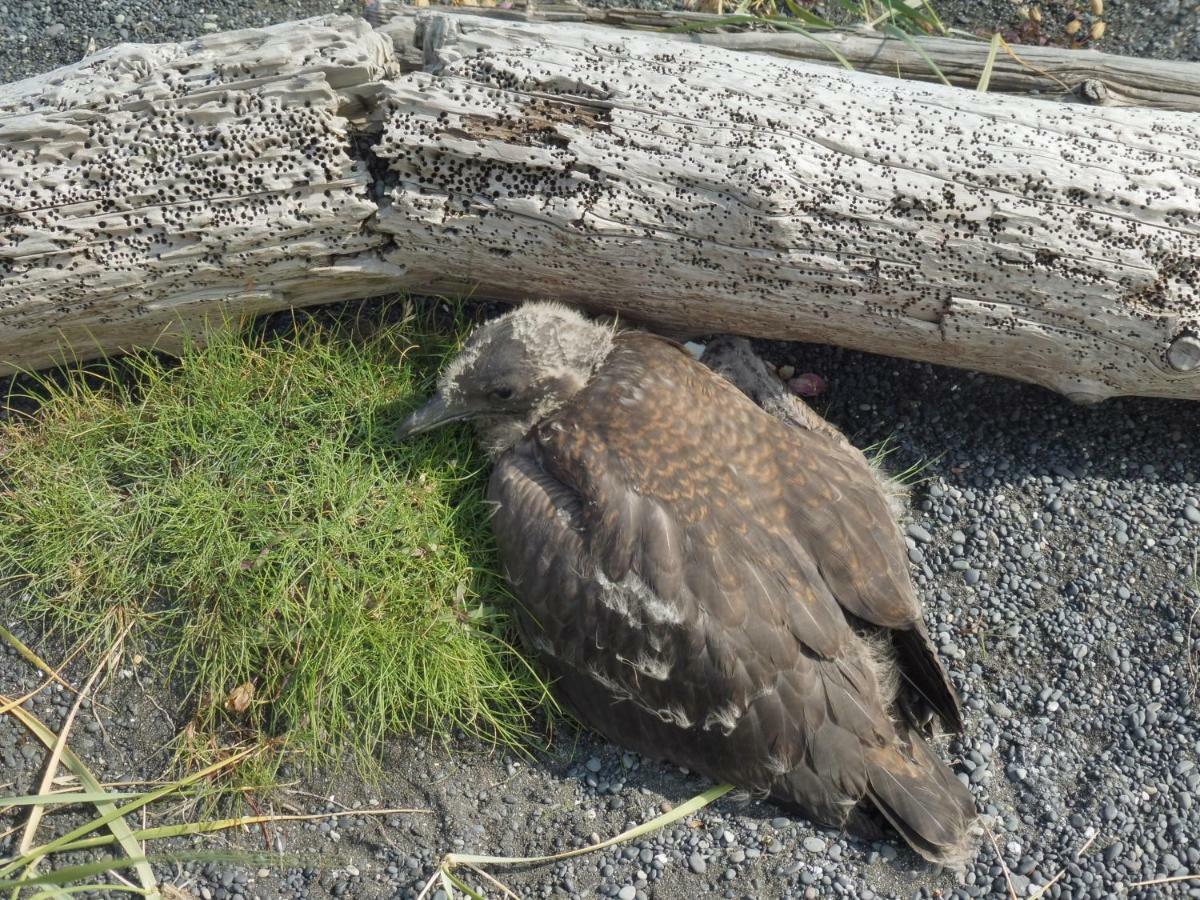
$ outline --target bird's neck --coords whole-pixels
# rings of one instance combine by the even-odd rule
[[[477,431],[486,451],[494,459],[512,447],[541,422],[563,408],[591,379],[603,364],[613,349],[616,333],[612,327],[585,321],[580,327],[539,349],[547,356],[546,369],[554,373],[550,379],[553,387],[534,408],[523,414],[482,416],[476,420]]]

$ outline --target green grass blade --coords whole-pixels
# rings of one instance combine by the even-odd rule
[[[72,882],[85,878],[90,878],[112,870],[130,868],[148,863],[147,857],[140,856],[115,859],[108,859],[65,867],[24,880],[0,880],[0,889],[40,887],[55,887],[66,890]],[[102,890],[107,890],[114,886],[104,885]],[[144,889],[134,888],[139,893],[145,893]]]
[[[142,848],[132,836],[128,825],[121,816],[115,815],[116,807],[110,802],[100,801],[95,804],[101,815],[115,814],[106,823],[114,838],[131,859],[142,855]],[[78,756],[68,746],[63,748],[60,760],[79,780],[87,792],[94,794],[106,793],[98,780]],[[15,706],[9,712],[21,721],[48,749],[52,749],[57,741],[57,735],[37,717],[20,706]],[[152,898],[158,896],[157,882],[149,865],[140,862],[134,867],[146,895]],[[0,877],[8,873],[9,868],[0,869]]]
[[[488,900],[485,896],[477,892],[464,882],[452,873],[447,871],[445,875],[451,884],[473,900]],[[454,900],[452,894],[450,900]]]
[[[12,632],[0,625],[0,637],[12,646],[21,657],[58,683],[69,690],[74,690],[61,677],[58,672],[50,666],[15,636]]]
[[[843,55],[827,41],[800,26],[781,21],[777,21],[773,23],[780,29],[800,34],[817,43],[825,49],[847,70],[854,71],[854,68],[847,58]]]
[[[756,15],[742,12],[740,6],[738,11],[710,20],[682,22],[672,26],[665,30],[670,33],[690,33],[710,31],[718,27],[729,27],[768,24],[768,20]]]
[[[990,44],[989,50],[976,90],[981,93],[987,92],[994,66],[1000,46],[1001,36],[999,32],[993,34]]]
[[[926,470],[940,461],[944,454],[940,453],[935,456],[913,464],[892,476],[892,480],[904,487],[912,487],[931,480],[935,475],[922,475]]]
[[[105,883],[68,886],[54,886],[33,895],[29,900],[41,900],[41,898],[68,897],[75,894],[94,892],[102,895],[109,892],[129,893],[146,896],[144,889],[129,885]]]
[[[914,52],[918,54],[930,69],[944,85],[950,88],[951,84],[934,61],[922,47],[906,32],[892,24],[888,24],[881,30],[886,34],[904,41]]]
[[[74,804],[114,802],[128,799],[136,795],[125,793],[113,793],[102,791],[82,791],[55,793],[39,795],[25,795],[13,797],[0,797],[0,808],[7,807],[33,806],[37,805],[44,806],[70,805]]]
[[[786,9],[791,17],[798,19],[814,27],[831,29],[836,27],[835,23],[813,13],[809,10],[801,6],[794,0],[785,0]]]
[[[923,4],[933,25],[933,28],[936,34],[944,36],[949,32],[938,14],[935,7],[926,0]]]
[[[867,24],[872,28],[885,21],[914,33],[930,33],[945,34],[945,27],[932,7],[924,0],[881,0],[884,12]]]
[[[133,836],[140,841],[149,841],[212,833],[235,828],[290,821],[313,821],[326,818],[339,818],[341,815],[317,814],[302,815],[288,814],[273,815],[255,815],[151,827],[134,831]],[[61,852],[77,851],[110,844],[114,841],[110,835],[79,839],[61,848]],[[361,809],[352,811],[355,816],[410,814],[427,814],[429,810],[405,808]]]
[[[0,868],[0,877],[4,877],[38,859],[56,851],[84,836],[179,789],[227,768],[249,755],[253,750],[245,750],[212,764],[180,780],[140,796],[132,802],[113,808],[66,834],[38,847],[32,848],[29,852]]]
[[[448,865],[466,864],[475,865],[521,865],[554,862],[590,853],[645,836],[688,816],[718,799],[735,788],[730,784],[720,784],[655,818],[598,843],[552,855],[529,857],[507,857],[465,854],[448,854],[446,860]]]
[[[63,867],[27,880],[0,880],[0,890],[45,887],[59,894],[72,894],[94,890],[99,892],[120,891],[148,895],[146,889],[113,884],[93,884],[75,885],[73,882],[103,874],[108,871],[149,866],[151,862],[217,862],[243,865],[256,863],[263,858],[260,854],[233,853],[222,851],[186,851],[158,857],[139,856],[100,860]],[[39,894],[35,896],[48,896],[48,894]]]

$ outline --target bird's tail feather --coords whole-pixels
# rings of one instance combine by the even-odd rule
[[[958,733],[964,729],[959,701],[945,669],[932,647],[924,627],[919,624],[910,629],[895,629],[891,633],[901,678],[899,693],[902,706],[915,726],[924,725],[921,719],[926,718],[915,711],[924,708],[938,716],[947,731]]]
[[[870,799],[881,814],[904,839],[923,857],[939,864],[961,871],[973,856],[981,832],[972,794],[916,733],[909,733],[902,743],[868,751],[866,756]]]

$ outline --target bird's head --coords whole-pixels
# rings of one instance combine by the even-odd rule
[[[529,303],[479,326],[440,376],[434,396],[400,425],[395,436],[400,440],[454,421],[471,420],[476,424],[489,452],[495,455],[511,447],[542,419],[559,409],[584,386],[612,348],[613,328],[593,322],[559,303]]]

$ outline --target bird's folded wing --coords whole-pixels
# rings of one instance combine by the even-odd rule
[[[493,474],[489,496],[496,504],[494,527],[510,581],[527,614],[525,640],[546,656],[575,699],[597,707],[578,711],[586,721],[622,742],[637,743],[625,729],[658,729],[658,741],[673,728],[697,730],[706,748],[705,769],[720,770],[722,759],[745,782],[767,789],[774,778],[801,765],[827,765],[832,776],[842,770],[847,789],[863,777],[862,744],[879,745],[893,735],[870,664],[849,643],[852,636],[843,614],[814,571],[778,571],[752,554],[744,536],[729,534],[716,543],[709,539],[711,524],[682,524],[663,501],[623,488],[596,470],[576,480],[548,470],[546,448],[529,441],[501,460]],[[605,716],[631,716],[603,705],[627,704],[664,724],[607,721]]]

